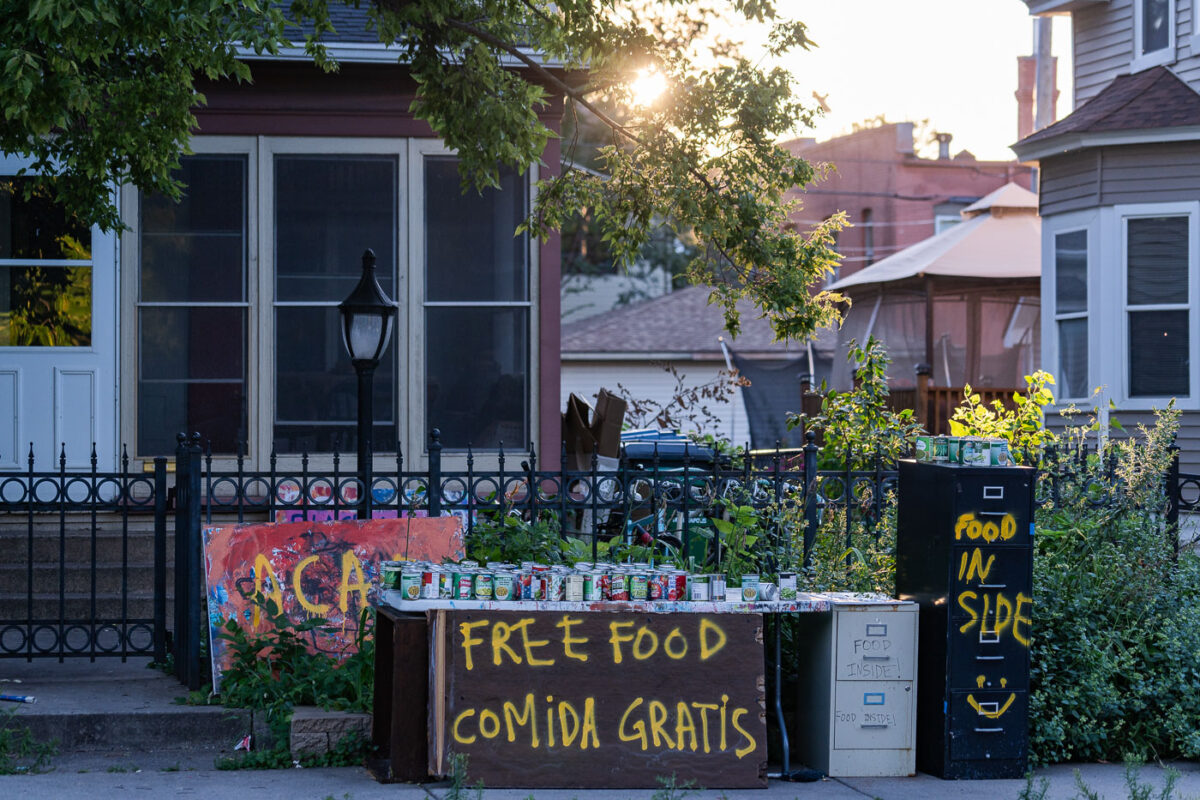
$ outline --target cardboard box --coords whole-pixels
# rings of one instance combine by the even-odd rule
[[[625,400],[601,388],[594,410],[584,398],[571,393],[562,420],[562,436],[566,450],[568,470],[590,471],[593,451],[602,457],[617,458],[620,453],[620,438],[626,407]]]

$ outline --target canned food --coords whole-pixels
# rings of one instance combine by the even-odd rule
[[[440,578],[437,569],[432,567],[427,567],[422,570],[421,576],[421,597],[425,599],[438,599],[440,588]]]
[[[781,572],[779,576],[779,595],[781,600],[795,600],[797,597],[797,574],[794,572]]]
[[[565,575],[565,600],[569,602],[582,602],[584,598],[584,590],[585,576],[581,574],[575,574]]]
[[[449,568],[439,569],[437,574],[438,578],[438,595],[439,599],[451,599],[454,597],[455,585],[455,577],[453,572]]]
[[[623,572],[613,572],[610,577],[610,590],[609,599],[616,601],[628,601],[630,598],[629,575]]]
[[[759,594],[759,576],[755,574],[743,575],[741,582],[741,599],[745,602],[757,602]]]
[[[612,573],[606,570],[599,573],[597,579],[599,585],[597,599],[602,601],[606,601],[615,599],[612,593]]]
[[[947,439],[945,436],[937,436],[933,438],[933,461],[937,463],[943,463],[948,461]]]
[[[514,577],[513,573],[506,570],[493,572],[493,595],[495,600],[500,601],[507,601],[513,599],[514,583]]]
[[[962,464],[969,466],[986,466],[990,464],[990,443],[979,437],[964,437],[962,445]]]
[[[1014,464],[1007,441],[1003,439],[991,439],[989,445],[989,461],[992,466],[1013,466]]]
[[[629,599],[633,601],[643,601],[648,599],[649,583],[646,573],[631,573],[629,577]]]
[[[407,600],[418,600],[421,596],[422,574],[419,570],[413,569],[406,569],[402,571],[400,581],[400,590],[403,598]]]
[[[691,601],[707,601],[711,599],[710,588],[711,590],[710,575],[694,575],[691,580],[689,597]]]
[[[382,561],[381,565],[380,582],[382,587],[386,589],[395,589],[399,587],[402,566],[402,562],[396,561]]]
[[[485,572],[474,573],[473,590],[475,598],[481,600],[489,600],[493,599],[493,578],[492,574]]]
[[[666,599],[665,595],[666,585],[666,576],[661,573],[653,573],[648,576],[647,593],[648,600],[661,600]]]
[[[710,580],[710,596],[713,600],[718,601],[722,600],[726,597],[727,583],[725,576],[721,574],[714,574],[709,576]]]
[[[565,574],[558,572],[550,572],[543,575],[543,580],[545,588],[544,599],[548,601],[562,601],[565,597]]]
[[[590,571],[583,574],[583,598],[584,602],[594,602],[600,600],[599,591],[598,572]]]
[[[916,461],[923,462],[933,461],[933,444],[932,437],[922,435],[916,437],[914,445],[914,457]]]
[[[674,601],[686,600],[688,596],[687,589],[687,580],[688,576],[685,570],[675,570],[668,574],[669,586],[666,599]]]
[[[460,568],[454,572],[455,590],[455,599],[473,599],[473,578],[472,574]]]
[[[962,464],[962,437],[952,436],[946,436],[947,453],[947,459],[948,463]]]

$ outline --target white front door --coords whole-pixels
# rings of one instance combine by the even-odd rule
[[[64,453],[67,470],[89,469],[94,444],[98,471],[116,470],[119,455],[116,434],[117,280],[116,237],[72,222],[52,200],[44,196],[23,197],[29,179],[13,175],[22,164],[17,159],[0,157],[0,471],[27,471],[32,447],[35,471],[56,470]]]

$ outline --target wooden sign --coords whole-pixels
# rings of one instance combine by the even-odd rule
[[[294,624],[316,616],[326,619],[332,631],[311,630],[307,644],[311,652],[322,652],[341,658],[355,651],[360,613],[375,597],[382,560],[432,560],[462,557],[462,531],[458,518],[444,517],[361,521],[266,523],[204,529],[204,545],[214,689],[219,691],[221,671],[230,663],[226,642],[215,635],[229,619],[236,619],[247,632],[261,632],[266,628],[262,612],[253,599],[256,594],[273,601]]]
[[[604,612],[512,612],[440,611],[431,613],[430,773],[447,775],[450,753],[466,754],[468,779],[491,787],[658,788],[658,779],[674,777],[711,789],[766,786],[766,734],[761,615],[751,614],[647,614]]]

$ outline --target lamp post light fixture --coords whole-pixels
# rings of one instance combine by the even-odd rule
[[[372,507],[373,413],[373,384],[374,372],[390,340],[398,305],[383,292],[375,274],[376,256],[370,248],[362,255],[362,275],[357,285],[347,298],[339,304],[342,338],[357,374],[357,463],[360,492],[358,511],[358,519],[370,519]]]

